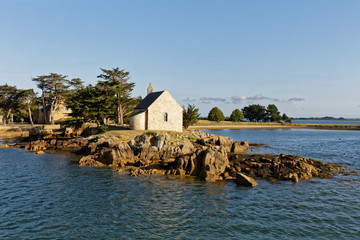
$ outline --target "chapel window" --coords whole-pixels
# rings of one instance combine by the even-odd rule
[[[164,121],[167,122],[168,120],[168,114],[166,113],[164,113]]]

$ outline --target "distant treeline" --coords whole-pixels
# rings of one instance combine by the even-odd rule
[[[257,104],[253,104],[248,106],[243,107],[241,110],[237,109],[234,110],[229,117],[225,117],[222,111],[217,107],[212,108],[209,113],[207,118],[202,118],[212,121],[220,122],[221,121],[229,121],[238,122],[246,120],[252,122],[270,122],[287,123],[291,123],[291,118],[286,115],[285,113],[281,114],[278,110],[277,106],[273,104],[269,104],[267,107]]]
[[[347,121],[360,120],[360,119],[346,119],[342,117],[337,118],[333,117],[325,116],[327,117],[316,117],[300,118],[292,118],[292,120],[341,120],[345,121],[343,120]]]
[[[38,76],[31,79],[36,85],[40,93],[33,89],[19,89],[15,86],[6,85],[0,85],[0,115],[2,115],[3,124],[15,122],[24,122],[28,121],[33,125],[32,114],[37,109],[46,124],[55,124],[55,114],[59,109],[61,105],[66,105],[71,111],[68,118],[65,123],[71,126],[78,126],[85,122],[92,122],[101,125],[105,125],[109,120],[121,125],[128,121],[129,117],[135,106],[141,101],[141,97],[131,97],[131,93],[136,83],[127,81],[130,79],[129,72],[115,68],[109,70],[100,68],[101,74],[97,76],[98,82],[94,85],[85,85],[83,80],[77,78],[69,79],[65,75],[54,73]]]

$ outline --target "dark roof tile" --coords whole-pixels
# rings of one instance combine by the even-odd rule
[[[135,108],[136,109],[147,109],[161,94],[165,91],[161,91],[157,92],[154,92],[147,95]]]

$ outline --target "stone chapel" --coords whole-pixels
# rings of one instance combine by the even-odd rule
[[[177,102],[170,94],[167,90],[157,92],[153,92],[153,88],[150,82],[150,86],[148,87],[147,96],[135,107],[134,112],[130,117],[130,128],[133,130],[160,130],[169,131],[182,132],[183,128],[183,109]]]

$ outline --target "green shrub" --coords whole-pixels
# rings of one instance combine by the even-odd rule
[[[237,122],[239,122],[243,120],[244,119],[244,115],[243,114],[239,109],[235,109],[231,114],[230,117],[230,121]]]
[[[215,107],[211,109],[208,115],[208,120],[212,121],[221,122],[219,121],[224,121],[225,118],[223,113],[219,108]]]

